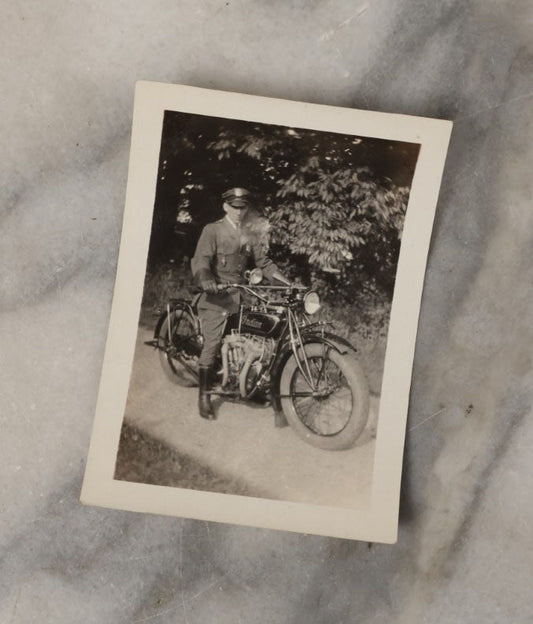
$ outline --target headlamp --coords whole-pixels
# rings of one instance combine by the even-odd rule
[[[303,301],[304,307],[306,313],[311,315],[317,312],[321,308],[321,304],[320,299],[318,293],[314,291],[311,291],[305,294]]]

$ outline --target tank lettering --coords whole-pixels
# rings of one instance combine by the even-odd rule
[[[251,327],[253,327],[257,329],[262,329],[263,327],[263,323],[259,320],[258,320],[251,318],[247,315],[243,318],[243,323]]]

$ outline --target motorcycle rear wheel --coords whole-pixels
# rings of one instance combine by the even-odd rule
[[[360,364],[350,353],[342,354],[331,348],[325,350],[323,344],[315,343],[306,345],[305,349],[313,378],[321,388],[330,388],[330,392],[321,397],[313,396],[311,390],[299,368],[294,355],[290,357],[282,372],[280,383],[280,392],[282,396],[282,408],[289,424],[301,439],[311,445],[326,450],[343,450],[351,448],[364,429],[369,416],[369,389],[364,372]]]
[[[201,351],[201,344],[196,333],[194,319],[187,310],[178,310],[170,313],[162,324],[158,337],[159,356],[162,367],[167,377],[172,383],[184,387],[193,387],[198,385],[197,361]]]

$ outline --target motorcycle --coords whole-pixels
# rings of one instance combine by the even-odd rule
[[[242,303],[238,312],[228,316],[222,341],[216,375],[218,386],[210,393],[234,400],[245,401],[261,399],[272,402],[277,427],[289,424],[296,434],[307,443],[324,450],[341,450],[351,448],[365,428],[369,412],[369,394],[368,385],[354,347],[346,340],[328,330],[329,322],[310,319],[321,307],[318,293],[300,285],[282,286],[263,285],[260,268],[246,273],[248,284],[218,284],[220,290],[230,288],[239,289],[248,296],[249,301]],[[155,326],[154,339],[145,343],[158,349],[162,367],[172,382],[182,386],[195,386],[198,382],[198,360],[203,343],[201,322],[197,312],[201,291],[191,299],[169,299]]]

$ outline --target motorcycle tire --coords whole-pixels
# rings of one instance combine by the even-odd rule
[[[369,414],[369,389],[363,369],[357,359],[350,353],[342,354],[332,348],[325,351],[323,345],[319,343],[305,345],[305,351],[312,370],[320,377],[320,370],[333,371],[324,373],[326,377],[336,375],[339,385],[338,391],[322,398],[296,396],[311,391],[299,368],[294,355],[289,358],[281,374],[280,389],[282,409],[290,426],[301,439],[310,445],[326,450],[345,450],[353,447],[355,442],[364,430]],[[352,401],[348,404],[348,389]],[[314,410],[315,416],[309,416]],[[327,361],[323,362],[325,353]]]
[[[169,336],[169,317],[166,318],[161,327],[158,337],[160,362],[167,378],[174,384],[184,387],[194,387],[198,385],[198,376],[194,362],[194,355],[183,353],[171,353],[172,346],[176,347],[176,342],[179,338],[188,337],[193,341],[195,338],[195,325],[194,320],[188,311],[171,312],[170,317],[170,326],[172,329],[172,336]],[[201,346],[199,345],[197,356],[200,354]],[[189,351],[194,352],[194,342],[192,347]]]

